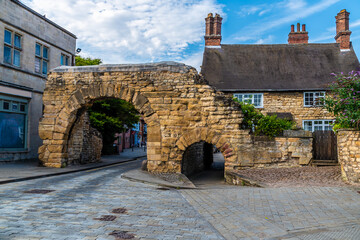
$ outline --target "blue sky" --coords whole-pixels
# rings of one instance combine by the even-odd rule
[[[356,52],[360,57],[360,0],[279,0],[275,1],[255,0],[136,0],[129,1],[119,0],[63,0],[59,1],[37,0],[21,0],[26,4],[77,35],[78,39],[77,46],[82,49],[82,55],[101,58],[104,63],[133,63],[163,61],[175,61],[184,62],[199,69],[201,63],[204,46],[203,36],[205,24],[204,19],[209,12],[218,13],[224,18],[222,28],[223,44],[286,44],[291,24],[301,23],[306,24],[310,43],[330,43],[335,42],[335,16],[340,10],[345,9],[350,12],[350,28],[352,32],[351,39]]]

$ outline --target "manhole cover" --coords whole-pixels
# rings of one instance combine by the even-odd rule
[[[158,187],[160,188],[157,188],[157,190],[164,190],[162,191],[171,190],[168,188],[162,187]]]
[[[115,208],[117,209],[113,209],[112,212],[113,213],[119,214],[123,214],[127,212],[128,211],[124,208]]]
[[[114,230],[113,232],[108,235],[110,235],[114,236],[117,240],[129,239],[133,239],[135,237],[134,234],[131,234],[126,231],[122,231]]]
[[[94,218],[94,220],[105,221],[114,221],[116,218],[116,216],[112,215],[103,215],[99,218]]]
[[[33,190],[24,191],[24,193],[40,194],[47,194],[47,193],[55,191],[55,190],[39,189],[31,189]]]

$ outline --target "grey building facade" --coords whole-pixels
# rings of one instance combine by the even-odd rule
[[[0,42],[2,45],[0,48],[0,162],[37,158],[37,154],[38,148],[42,143],[38,133],[38,126],[43,110],[42,95],[45,87],[46,77],[49,70],[62,65],[73,65],[76,45],[76,36],[23,4],[19,1],[15,0],[0,0]]]

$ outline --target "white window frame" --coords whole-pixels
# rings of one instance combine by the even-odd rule
[[[319,104],[321,103],[316,100],[321,99],[325,99],[326,93],[325,91],[313,91],[311,92],[304,92],[303,95],[303,99],[304,107],[316,107],[323,106],[323,104]],[[306,95],[308,94],[312,94],[313,102],[312,104],[307,104],[306,101]],[[320,95],[318,94],[323,94],[323,96],[317,96],[315,95]]]
[[[306,130],[313,132],[315,131],[314,128],[316,127],[320,127],[323,128],[318,130],[332,130],[332,125],[330,123],[332,123],[336,120],[328,119],[315,119],[313,120],[304,120],[302,121],[303,129]],[[305,123],[307,122],[311,122],[311,130],[305,128]],[[325,129],[326,127],[330,127],[330,129]],[[322,122],[320,123],[314,123],[316,122]],[[326,122],[327,122],[329,123],[325,123]]]
[[[236,93],[232,95],[240,101],[254,105],[255,108],[263,108],[263,100],[264,98],[263,93]],[[255,100],[254,102],[255,95],[261,96],[260,105],[257,106],[254,104]],[[249,100],[251,101],[248,101]]]

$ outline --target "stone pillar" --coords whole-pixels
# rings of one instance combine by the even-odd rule
[[[360,131],[349,129],[342,129],[338,131],[337,137],[338,157],[338,161],[341,166],[342,176],[345,181],[352,183],[356,183],[360,182]]]

